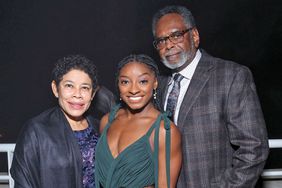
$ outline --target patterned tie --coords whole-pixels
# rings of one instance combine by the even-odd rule
[[[180,83],[183,78],[184,78],[181,74],[177,73],[178,74],[175,74],[173,78],[174,82],[173,88],[172,89],[168,97],[166,109],[166,111],[168,115],[171,119],[173,121],[174,112],[177,104],[178,97],[180,93]]]

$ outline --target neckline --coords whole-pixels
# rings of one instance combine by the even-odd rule
[[[126,153],[126,151],[135,145],[141,140],[142,140],[147,137],[149,132],[152,132],[153,127],[157,121],[161,118],[161,112],[156,119],[152,124],[147,132],[142,136],[130,144],[126,147],[120,152],[119,153],[116,157],[114,157],[111,150],[110,149],[108,141],[107,136],[108,129],[107,128],[104,135],[103,135],[105,138],[107,147],[106,147],[108,152],[113,160],[117,160],[118,159]]]
[[[109,147],[109,145],[108,140],[106,134],[105,136],[107,148],[108,152],[113,160],[117,160],[127,152],[127,150],[128,150],[135,145],[137,144],[135,143],[137,143],[145,138],[147,136],[146,134],[144,135],[143,136],[139,138],[135,141],[126,147],[115,157],[113,155]]]

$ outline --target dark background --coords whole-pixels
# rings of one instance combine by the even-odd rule
[[[50,88],[50,74],[54,61],[65,55],[79,53],[87,56],[95,62],[99,71],[100,83],[116,93],[114,82],[116,63],[131,53],[146,53],[159,62],[158,54],[152,47],[151,18],[157,10],[165,5],[174,4],[185,5],[191,10],[195,17],[200,34],[201,46],[212,55],[235,61],[249,67],[253,73],[266,121],[269,138],[282,138],[282,125],[280,116],[282,115],[282,89],[280,68],[282,47],[282,0],[239,0],[233,1],[229,0],[188,0],[184,1],[160,0],[105,0],[101,1],[91,0],[0,0],[0,128],[0,143],[14,143],[24,122],[34,116],[53,105],[55,101]],[[281,169],[282,151],[272,150],[267,166],[270,167],[280,165]],[[164,67],[160,64],[162,72],[167,72]]]

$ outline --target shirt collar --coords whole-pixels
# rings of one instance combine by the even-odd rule
[[[199,49],[198,49],[194,58],[191,63],[182,70],[179,73],[185,77],[187,79],[191,80],[197,66],[200,59],[202,55]]]

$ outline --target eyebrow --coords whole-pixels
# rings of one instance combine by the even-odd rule
[[[166,38],[175,33],[181,32],[185,30],[180,30],[176,29],[178,30],[173,31],[168,34],[164,36],[156,37],[156,39],[162,39]]]
[[[80,85],[85,85],[92,86],[92,84],[87,83],[83,83]]]
[[[142,73],[142,74],[137,77],[139,77],[147,75],[150,75],[150,73],[146,72],[144,73]],[[118,76],[120,77],[124,77],[128,78],[130,76],[122,75]]]

